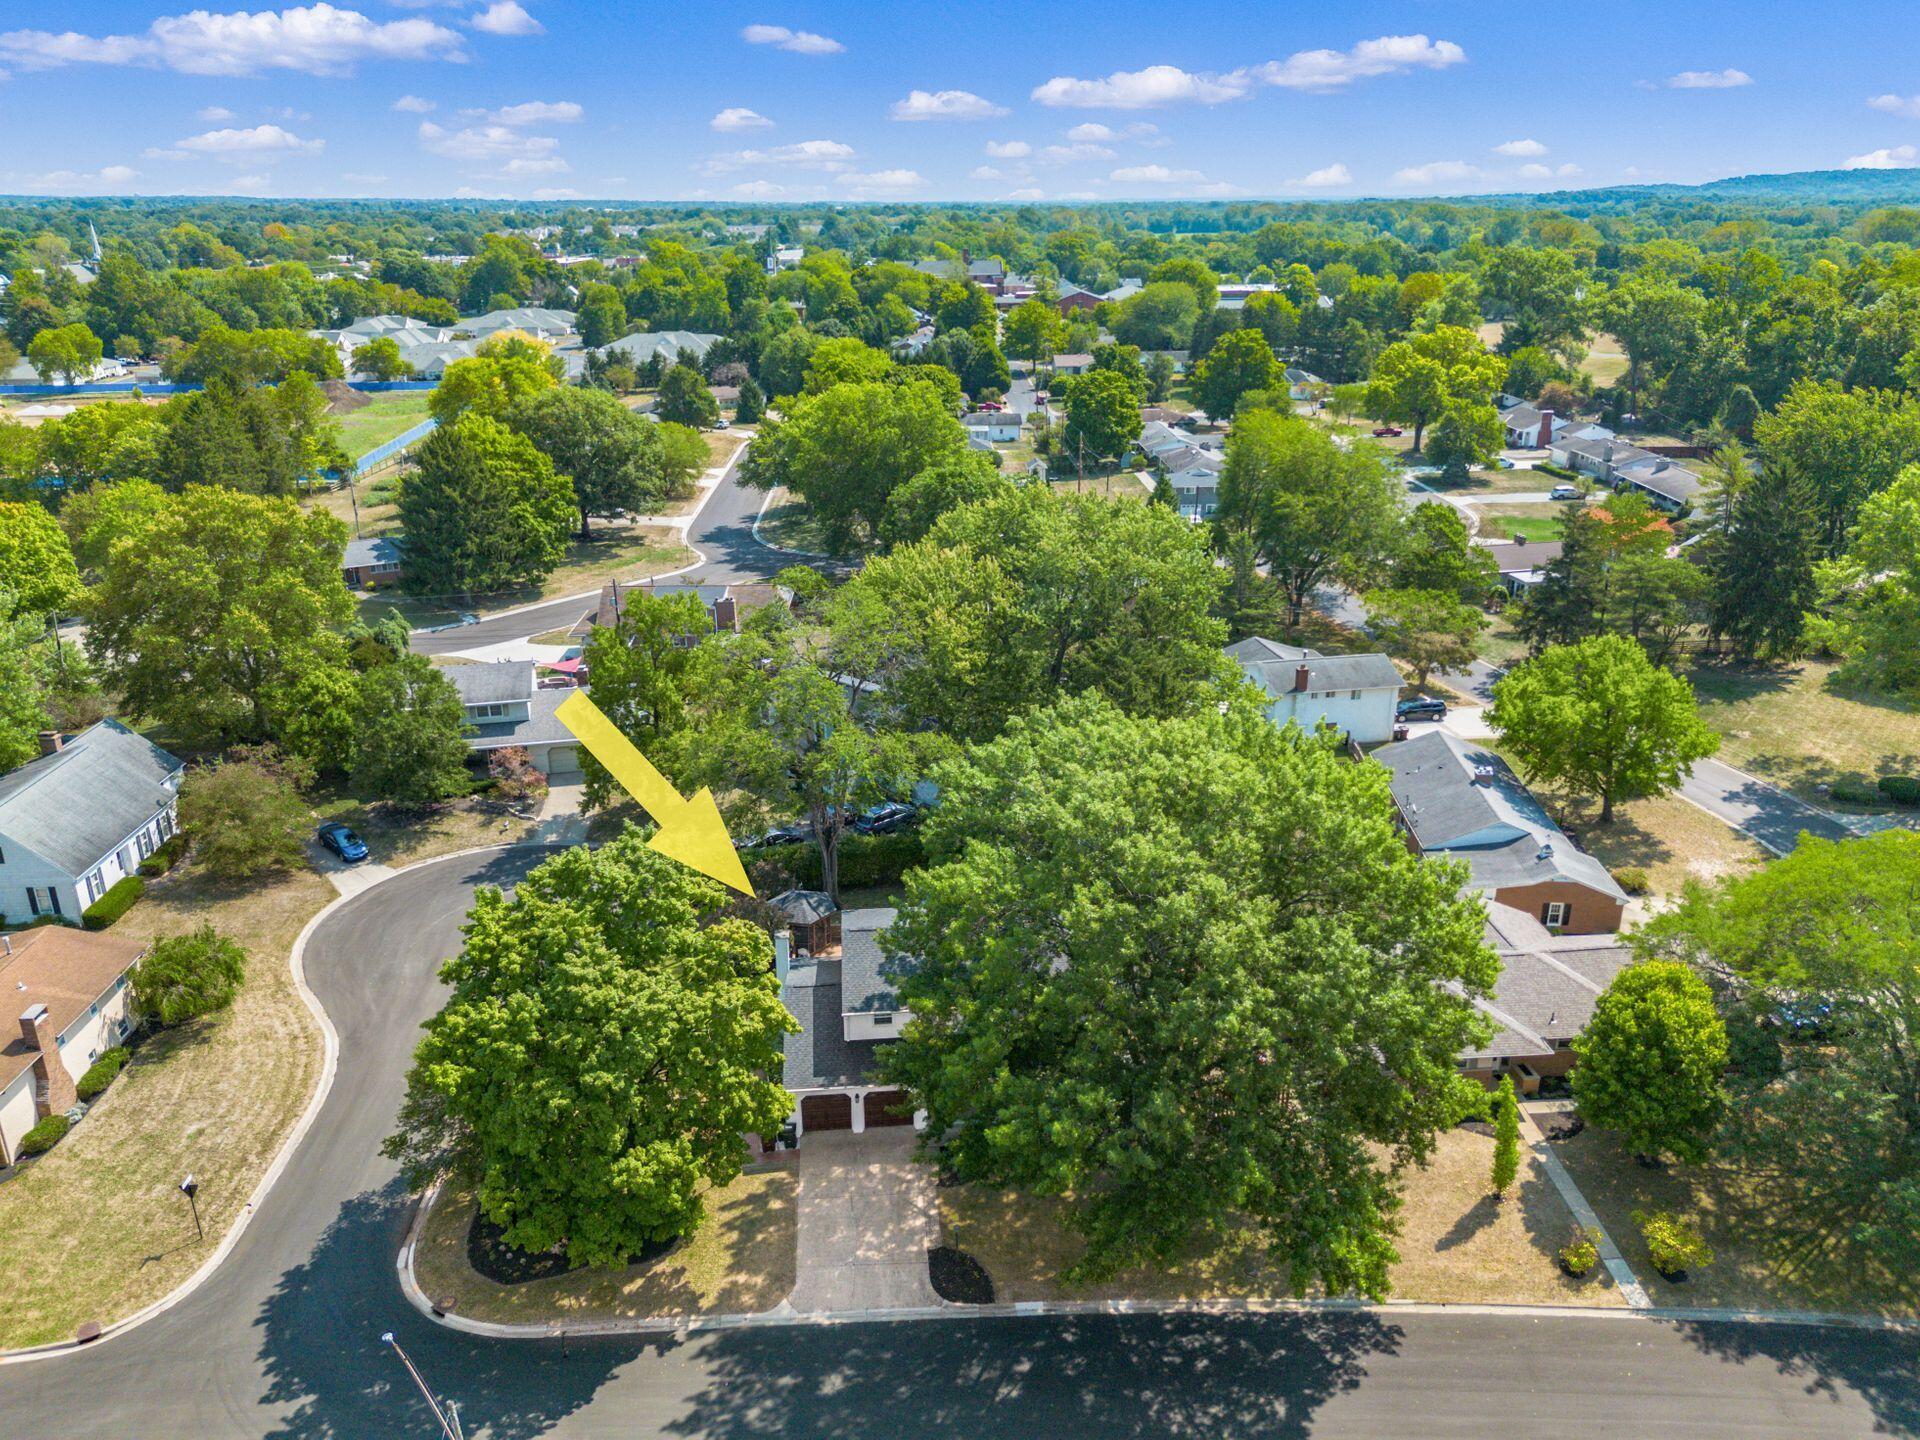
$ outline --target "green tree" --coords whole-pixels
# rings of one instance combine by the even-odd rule
[[[806,362],[804,393],[816,395],[838,384],[887,380],[896,367],[890,355],[856,338],[823,339],[813,346]]]
[[[192,842],[195,860],[207,873],[221,880],[235,880],[301,865],[311,816],[288,775],[266,754],[214,763],[191,771],[182,788],[180,811],[183,825]]]
[[[1078,472],[1107,465],[1116,465],[1141,434],[1138,396],[1129,380],[1114,370],[1094,370],[1076,378],[1066,404],[1066,423],[1061,446],[1062,458]]]
[[[1632,275],[1614,287],[1599,304],[1601,324],[1620,341],[1629,363],[1622,380],[1627,411],[1637,411],[1645,382],[1661,380],[1697,342],[1708,303],[1703,296],[1668,279],[1646,275]]]
[[[696,368],[683,364],[674,364],[663,375],[658,391],[655,410],[661,420],[700,429],[711,429],[719,419],[718,405],[707,383]]]
[[[1472,406],[1485,405],[1502,382],[1505,366],[1499,358],[1488,354],[1473,331],[1460,327],[1444,326],[1386,347],[1374,364],[1364,402],[1368,411],[1379,418],[1414,426],[1414,451],[1421,450],[1427,426],[1439,420],[1456,401]]]
[[[1143,367],[1147,382],[1147,399],[1154,404],[1164,403],[1169,397],[1176,378],[1175,364],[1167,354],[1156,353],[1145,360]]]
[[[1193,369],[1193,393],[1202,410],[1218,421],[1232,418],[1242,396],[1251,391],[1271,390],[1283,383],[1281,369],[1264,335],[1256,329],[1241,329],[1222,337]]]
[[[1492,1102],[1495,1135],[1490,1177],[1490,1189],[1495,1198],[1503,1198],[1517,1180],[1520,1159],[1519,1112],[1512,1076],[1508,1074],[1502,1076]]]
[[[1913,1065],[1913,1037],[1920,1034],[1920,978],[1913,963],[1920,941],[1914,897],[1920,886],[1920,835],[1898,829],[1839,843],[1804,836],[1789,855],[1706,887],[1692,886],[1677,908],[1657,916],[1636,936],[1636,949],[1653,958],[1676,961],[1705,976],[1725,1013],[1771,1063],[1749,1063],[1733,1076],[1728,1112],[1715,1147],[1759,1187],[1747,1217],[1770,1254],[1797,1272],[1843,1281],[1857,1292],[1915,1299],[1920,1262],[1920,1145],[1914,1140],[1920,1108],[1920,1068]],[[1804,1043],[1780,1043],[1783,1023],[1813,1030]]]
[[[411,378],[415,373],[415,367],[402,356],[397,342],[391,336],[379,336],[353,349],[350,357],[352,370],[376,382],[391,382]]]
[[[627,319],[625,307],[618,291],[612,285],[596,285],[583,287],[577,318],[583,345],[591,349],[599,349],[620,338],[626,329]]]
[[[1274,634],[1285,622],[1284,601],[1277,584],[1260,570],[1257,541],[1251,531],[1242,525],[1223,530],[1221,544],[1230,579],[1217,604],[1216,613],[1226,622],[1229,643],[1253,636]],[[1156,501],[1169,490],[1164,485],[1155,491]]]
[[[1586,336],[1588,303],[1583,292],[1587,283],[1572,252],[1542,245],[1503,245],[1489,253],[1479,282],[1485,315],[1505,321],[1501,345],[1508,352],[1536,345],[1564,358],[1579,352]]]
[[[424,808],[468,789],[465,711],[455,687],[424,655],[404,654],[359,676],[352,743],[351,782],[360,794],[412,809]]]
[[[0,502],[0,594],[9,595],[20,611],[34,616],[56,616],[74,608],[83,594],[72,549],[58,522],[41,504]]]
[[[1822,557],[1830,558],[1840,553],[1865,501],[1889,486],[1904,467],[1920,461],[1920,398],[1892,391],[1846,390],[1808,380],[1795,385],[1773,412],[1760,419],[1755,431],[1764,470],[1789,469],[1800,479],[1815,517]]]
[[[757,423],[762,419],[766,408],[766,396],[750,375],[739,384],[734,418],[736,423],[744,425]]]
[[[478,891],[459,952],[441,971],[453,992],[416,1050],[398,1130],[385,1146],[419,1187],[442,1167],[476,1188],[482,1213],[504,1229],[504,1243],[533,1254],[561,1245],[573,1265],[622,1266],[648,1246],[693,1233],[704,1220],[703,1194],[738,1177],[746,1157],[742,1134],[772,1135],[791,1111],[792,1099],[778,1082],[784,1034],[796,1028],[781,1003],[768,937],[745,920],[719,917],[726,897],[721,887],[647,848],[641,833],[632,830],[599,850],[575,847],[533,869],[509,900],[497,889]]]
[[[1492,465],[1504,443],[1504,428],[1497,412],[1490,404],[1456,401],[1449,403],[1434,424],[1425,448],[1426,460],[1441,467],[1446,478],[1453,483],[1465,482],[1470,470]]]
[[[484,414],[467,414],[451,425],[442,425],[415,450],[413,466],[400,481],[398,506],[405,533],[407,562],[405,584],[412,593],[443,596],[491,593],[541,582],[563,559],[576,506],[572,485],[529,440]]]
[[[38,331],[27,346],[27,358],[44,383],[50,383],[57,374],[69,386],[90,377],[103,358],[104,348],[99,338],[84,324],[74,323]]]
[[[338,657],[338,631],[352,615],[352,603],[341,577],[346,527],[325,511],[304,511],[293,501],[196,486],[154,504],[124,508],[97,536],[99,581],[86,596],[87,650],[128,711],[157,720],[190,745],[266,740],[278,732],[270,698],[295,674]]]
[[[1057,309],[1040,299],[1030,299],[1013,308],[1004,321],[1003,334],[1006,353],[1014,358],[1040,364],[1053,359],[1065,337],[1065,324]]]
[[[1498,567],[1485,548],[1474,544],[1458,507],[1446,502],[1428,500],[1414,505],[1403,545],[1392,562],[1391,581],[1394,588],[1445,592],[1467,602],[1482,602],[1499,582]]]
[[[237,996],[244,979],[247,957],[244,948],[206,923],[194,931],[158,939],[129,973],[132,1006],[138,1014],[162,1026],[173,1026],[214,1013],[229,1006]]]
[[[1137,346],[1144,351],[1182,349],[1188,346],[1201,312],[1195,290],[1192,286],[1176,282],[1161,282],[1148,285],[1116,306],[1109,326],[1117,341]]]
[[[1363,445],[1343,450],[1326,431],[1303,419],[1263,410],[1244,416],[1229,435],[1220,486],[1219,527],[1245,527],[1255,536],[1260,554],[1288,601],[1291,626],[1299,626],[1306,607],[1320,587],[1338,578],[1359,589],[1371,588],[1402,544],[1404,493],[1377,449]]]
[[[668,476],[663,448],[662,426],[639,416],[607,391],[580,387],[547,389],[521,398],[503,415],[506,426],[527,439],[550,460],[556,472],[571,479],[581,539],[588,539],[590,516],[612,517],[624,512],[646,513],[659,502],[692,493],[686,478]],[[702,463],[707,455],[703,440],[700,445]]]
[[[593,701],[639,749],[671,772],[677,768],[662,746],[688,728],[695,696],[713,684],[711,650],[687,640],[708,635],[713,625],[704,607],[690,594],[659,596],[640,586],[624,590],[617,624],[594,627],[583,647]],[[590,754],[583,752],[584,808],[594,810],[626,800],[625,790]]]
[[[889,498],[878,532],[879,541],[889,549],[925,538],[942,515],[961,506],[1000,497],[1014,490],[1013,482],[1000,471],[995,455],[972,451],[931,467],[895,490]]]
[[[1568,646],[1555,647],[1513,669],[1493,687],[1494,703],[1485,717],[1529,776],[1600,800],[1599,824],[1611,824],[1615,803],[1665,793],[1676,787],[1693,762],[1717,752],[1720,738],[1700,719],[1691,686],[1683,679],[1653,665],[1642,648],[1624,636],[1603,635]]]
[[[1015,719],[1005,735],[940,769],[941,802],[922,829],[929,863],[907,877],[907,895],[884,946],[918,961],[899,988],[914,1017],[880,1063],[929,1113],[928,1143],[948,1171],[973,1184],[1062,1197],[1064,1219],[1087,1247],[1066,1278],[1099,1281],[1135,1264],[1163,1265],[1227,1227],[1249,1226],[1296,1288],[1384,1295],[1392,1261],[1398,1173],[1423,1161],[1472,1093],[1454,1066],[1458,1051],[1484,1033],[1469,998],[1490,988],[1498,966],[1481,941],[1482,916],[1448,867],[1419,863],[1396,834],[1384,771],[1349,764],[1319,740],[1275,729],[1255,707],[1203,708],[1175,719],[1128,718],[1094,695]]]
[[[1435,669],[1463,669],[1475,659],[1475,643],[1487,624],[1484,613],[1445,591],[1392,589],[1370,591],[1365,598],[1369,632],[1387,653],[1403,661],[1413,672],[1414,684],[1424,686]]]
[[[1920,466],[1909,466],[1890,487],[1865,502],[1852,542],[1841,558],[1820,564],[1815,572],[1825,613],[1810,618],[1811,637],[1843,658],[1841,678],[1852,686],[1885,694],[1920,694],[1920,533],[1913,528],[1920,517]]]
[[[445,427],[469,412],[496,418],[503,415],[515,402],[556,385],[560,378],[560,363],[543,344],[519,337],[487,341],[477,355],[449,363],[429,399],[430,415]]]
[[[1581,1114],[1589,1123],[1617,1132],[1636,1155],[1704,1161],[1727,1099],[1722,1081],[1729,1057],[1727,1030],[1706,983],[1684,964],[1649,959],[1620,972],[1598,998],[1592,1019],[1572,1044],[1579,1062],[1571,1081]]]

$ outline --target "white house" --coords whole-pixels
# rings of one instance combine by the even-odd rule
[[[1022,427],[1021,417],[1011,412],[982,411],[961,416],[961,423],[970,441],[983,441],[989,443],[1009,443],[1020,439]]]
[[[77,923],[82,913],[175,832],[182,762],[111,718],[67,740],[55,732],[42,732],[43,755],[0,778],[0,912],[17,924],[47,914]]]
[[[1269,696],[1268,716],[1278,727],[1293,723],[1310,732],[1324,723],[1364,745],[1392,740],[1402,677],[1391,659],[1382,654],[1324,655],[1314,650],[1286,645],[1252,636],[1226,648],[1226,654],[1240,666],[1247,679]]]
[[[776,936],[776,964],[786,1005],[802,1028],[785,1039],[783,1083],[796,1100],[793,1122],[796,1132],[835,1130],[863,1131],[870,1126],[925,1125],[924,1113],[916,1114],[904,1093],[878,1084],[873,1076],[879,1046],[896,1037],[912,1015],[901,1004],[894,984],[911,969],[912,961],[885,954],[878,937],[893,921],[897,912],[887,907],[842,912],[839,954],[826,953],[795,965],[787,935]]]
[[[49,925],[0,938],[0,991],[10,1008],[0,1050],[0,1166],[17,1161],[20,1141],[39,1120],[68,1111],[76,1101],[75,1083],[104,1051],[123,1041],[133,1026],[126,973],[145,951],[144,942]]]
[[[534,663],[527,659],[449,666],[443,671],[460,695],[467,719],[468,748],[483,752],[519,746],[526,749],[534,766],[556,784],[576,783],[581,777],[577,738],[555,717],[555,712],[572,690],[568,688],[547,689],[536,686]]]
[[[1176,506],[1185,518],[1195,521],[1210,518],[1218,508],[1218,487],[1225,460],[1218,452],[1194,446],[1159,458],[1162,475],[1161,484],[1171,486]]]

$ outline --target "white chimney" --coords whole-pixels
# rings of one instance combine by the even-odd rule
[[[783,928],[773,936],[776,974],[783,990],[789,978],[791,969],[792,938],[790,930]]]

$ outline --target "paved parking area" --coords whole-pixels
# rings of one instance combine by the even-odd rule
[[[928,1278],[927,1250],[938,1243],[939,1228],[932,1170],[912,1159],[915,1134],[909,1127],[853,1132],[808,1133],[798,1152],[797,1280],[788,1304],[804,1314],[933,1307],[940,1303]]]

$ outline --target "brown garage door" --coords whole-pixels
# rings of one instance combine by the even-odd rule
[[[851,1129],[852,1120],[852,1097],[845,1095],[815,1095],[804,1097],[801,1104],[802,1129],[807,1132]]]
[[[910,1099],[903,1091],[891,1090],[869,1092],[865,1098],[865,1122],[868,1127],[908,1125],[912,1123],[914,1107]]]

